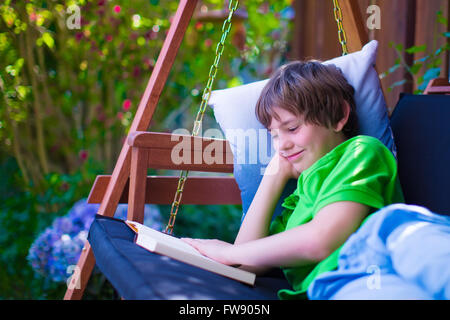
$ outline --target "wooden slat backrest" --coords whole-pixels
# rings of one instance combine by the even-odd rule
[[[237,205],[241,204],[240,190],[234,178],[230,176],[221,176],[217,177],[203,176],[190,176],[186,183],[183,198],[183,204],[189,205],[193,204],[200,205]],[[166,205],[172,203],[174,194],[173,193],[177,186],[178,181],[178,177],[174,176],[146,176],[146,184],[145,203],[152,204]],[[101,203],[110,180],[112,176],[106,175],[97,176],[87,201],[89,203],[96,204]],[[128,203],[129,191],[129,180],[118,203]]]

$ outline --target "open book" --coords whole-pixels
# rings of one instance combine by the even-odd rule
[[[128,220],[124,222],[136,233],[135,242],[138,245],[152,252],[167,256],[185,263],[228,277],[250,285],[254,285],[256,274],[230,266],[222,264],[209,258],[204,256],[193,247],[181,240],[175,237],[158,231],[136,222]]]

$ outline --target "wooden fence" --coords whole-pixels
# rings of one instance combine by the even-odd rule
[[[402,53],[401,57],[408,64],[423,57],[428,53],[434,51],[448,40],[438,34],[449,30],[449,27],[437,22],[437,13],[440,9],[444,17],[450,20],[450,5],[448,0],[357,0],[362,16],[365,21],[371,17],[372,13],[367,13],[367,8],[372,5],[377,5],[380,10],[380,29],[375,28],[371,30],[366,26],[370,41],[375,38],[379,43],[377,63],[377,69],[379,73],[385,72],[395,64],[395,60],[399,57],[394,48],[388,46],[390,42],[403,45],[405,49],[417,45],[427,45],[427,51],[413,54]],[[290,55],[290,59],[303,59],[313,57],[317,59],[325,60],[341,55],[341,48],[338,39],[337,27],[334,17],[333,0],[296,0],[292,3],[296,12],[293,30]],[[402,67],[381,80],[389,111],[393,110],[401,92],[413,92],[416,88],[415,82]],[[442,56],[441,77],[448,77],[449,63],[449,57],[448,53]],[[409,81],[389,91],[388,88],[393,84],[404,79]],[[421,70],[414,78],[423,75],[425,71]]]

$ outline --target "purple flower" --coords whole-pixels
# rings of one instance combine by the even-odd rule
[[[27,259],[34,270],[39,274],[56,282],[65,282],[70,275],[67,271],[69,266],[76,264],[86,241],[89,229],[99,208],[99,204],[87,204],[85,198],[74,204],[66,216],[56,218],[50,227],[46,228],[36,239],[30,247]],[[162,225],[161,216],[158,207],[154,205],[145,205],[144,224],[158,230],[162,230]],[[128,205],[119,204],[114,217],[125,220],[127,217],[127,213]]]
[[[53,223],[53,228],[57,229],[58,230],[62,233],[70,233],[72,229],[72,221],[67,217],[60,217],[62,218],[57,218]]]

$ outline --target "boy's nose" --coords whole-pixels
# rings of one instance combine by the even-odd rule
[[[292,148],[293,144],[291,140],[285,137],[280,135],[279,142],[279,150],[282,151],[286,151]]]

